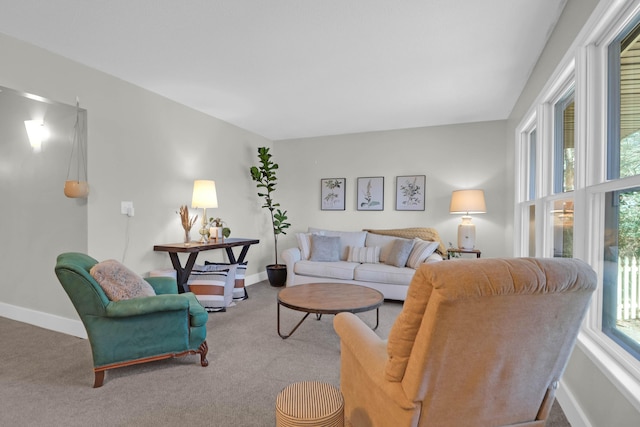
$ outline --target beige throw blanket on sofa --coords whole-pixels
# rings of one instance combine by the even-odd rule
[[[447,250],[442,241],[437,230],[433,228],[421,227],[411,227],[413,228],[389,229],[383,229],[379,230],[369,229],[364,229],[362,230],[375,234],[386,235],[410,239],[417,238],[427,241],[435,241],[440,243],[436,251],[445,258],[447,255]]]

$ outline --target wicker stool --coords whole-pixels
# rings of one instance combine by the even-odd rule
[[[344,427],[344,400],[339,390],[330,384],[312,381],[313,382],[300,382],[289,385],[280,392],[276,400],[276,427],[308,426],[329,427]]]

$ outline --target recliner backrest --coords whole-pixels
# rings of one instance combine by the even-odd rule
[[[416,274],[410,288],[403,312],[398,318],[389,335],[387,373],[401,374],[401,384],[408,398],[422,405],[420,425],[438,425],[438,420],[474,420],[475,425],[505,425],[525,419],[535,419],[546,392],[562,375],[596,283],[596,275],[586,263],[571,259],[522,259],[464,260],[447,261],[421,268]],[[391,363],[398,350],[405,351],[409,351],[405,364]]]

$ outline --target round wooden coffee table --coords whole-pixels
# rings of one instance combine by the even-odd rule
[[[376,324],[374,330],[379,326],[379,307],[384,303],[384,297],[382,293],[374,289],[358,285],[338,283],[311,283],[284,288],[278,293],[277,302],[277,327],[279,336],[284,339],[292,335],[311,313],[315,313],[318,321],[322,314],[336,314],[342,312],[358,313],[376,309]],[[282,334],[280,330],[280,305],[298,311],[306,312],[306,314],[288,334]]]

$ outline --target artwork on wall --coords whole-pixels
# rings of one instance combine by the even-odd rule
[[[345,210],[345,198],[346,178],[325,178],[321,180],[321,210]]]
[[[425,211],[425,195],[426,175],[411,175],[409,176],[398,176],[396,179],[396,210],[407,211]]]
[[[384,177],[359,177],[357,180],[357,210],[380,211],[384,210]]]

